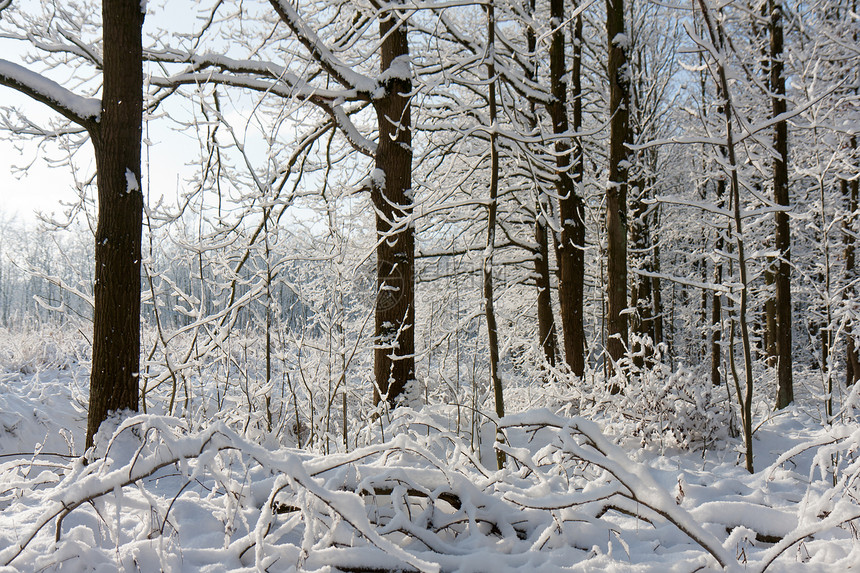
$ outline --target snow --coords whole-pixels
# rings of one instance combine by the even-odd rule
[[[131,170],[127,168],[125,172],[126,182],[126,193],[129,194],[135,192],[140,191],[140,186],[137,179],[135,175]]]
[[[54,108],[66,110],[78,118],[85,120],[98,121],[101,111],[101,103],[99,99],[83,97],[76,94],[44,76],[7,60],[0,59],[0,84],[4,84],[22,88],[25,93],[40,100]]]
[[[402,55],[395,58],[394,59],[389,66],[379,77],[378,81],[382,84],[384,84],[392,80],[411,80],[412,75],[411,68],[411,58],[407,55]]]
[[[311,54],[313,58],[329,71],[342,84],[359,92],[366,93],[373,93],[378,86],[378,82],[357,72],[350,66],[340,61],[328,48],[318,35],[306,23],[299,15],[295,8],[291,3],[284,0],[277,0],[277,9],[283,20],[304,45]]]
[[[509,466],[498,472],[481,461],[495,462],[492,451],[473,451],[469,440],[449,430],[446,405],[398,410],[385,419],[384,433],[369,427],[365,445],[328,455],[256,442],[220,420],[199,423],[155,414],[125,414],[105,422],[84,462],[79,449],[86,421],[86,364],[77,362],[82,342],[44,340],[39,352],[26,351],[37,339],[28,337],[21,346],[0,335],[0,571],[17,571],[336,571],[344,569],[439,571],[740,571],[840,571],[859,562],[860,544],[853,532],[860,515],[856,485],[860,464],[852,456],[860,444],[860,429],[852,422],[823,427],[798,406],[762,420],[756,438],[758,473],[750,475],[738,464],[728,437],[710,449],[644,448],[627,427],[606,419],[602,423],[548,409],[533,409],[499,419]],[[675,377],[666,382],[680,395],[691,380]],[[493,424],[485,424],[486,436],[495,435]],[[833,462],[841,463],[833,481]]]

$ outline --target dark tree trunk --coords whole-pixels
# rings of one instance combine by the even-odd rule
[[[846,290],[845,296],[853,302],[856,296],[856,290],[852,283],[856,279],[855,258],[856,215],[858,207],[858,195],[860,195],[860,180],[856,177],[857,138],[853,135],[849,144],[855,158],[855,176],[850,182],[844,179],[841,182],[843,196],[846,200],[848,212],[843,225],[845,246],[846,272],[846,282],[849,286]],[[848,333],[846,352],[846,384],[850,386],[860,380],[860,353],[853,335],[855,324],[853,320],[845,326]],[[852,37],[855,45],[860,37],[860,33],[855,25]],[[857,0],[853,0],[852,5],[852,10],[856,15],[858,8]],[[860,94],[860,87],[855,85],[854,92],[855,97]]]
[[[487,244],[483,270],[483,290],[488,336],[488,346],[490,362],[490,380],[494,395],[496,415],[500,420],[505,414],[502,382],[499,370],[499,349],[497,323],[494,308],[493,267],[493,253],[495,242],[499,177],[499,163],[498,134],[493,130],[490,135],[491,170],[490,177],[487,228]],[[489,103],[490,125],[495,128],[497,120],[495,49],[495,10],[492,0],[487,7],[489,57],[487,67],[487,74],[489,85]],[[505,466],[506,455],[500,450],[496,450],[498,470]],[[496,439],[503,440],[503,434],[498,434]]]
[[[720,386],[721,382],[720,367],[721,358],[722,312],[722,298],[719,292],[715,290],[712,294],[711,337],[711,380],[713,386]],[[724,206],[725,180],[721,178],[717,181],[716,190],[716,204],[721,210]],[[721,285],[723,280],[723,268],[722,263],[719,259],[714,266],[714,284]],[[720,253],[724,247],[724,242],[722,230],[718,228],[713,251]]]
[[[764,279],[766,290],[768,294],[764,307],[764,313],[762,318],[764,322],[763,329],[763,348],[759,349],[762,352],[767,364],[771,368],[777,366],[778,359],[777,342],[777,325],[776,300],[773,294],[774,286],[776,276],[774,269],[776,262],[774,257],[768,257],[767,261],[767,265],[764,271]]]
[[[535,242],[538,247],[535,257],[535,270],[537,294],[538,336],[547,365],[555,366],[558,349],[555,319],[552,308],[551,289],[551,281],[549,261],[549,241],[547,227],[544,213],[548,213],[548,206],[545,202],[541,187],[538,186],[535,202],[535,217],[534,230]],[[526,31],[526,37],[528,52],[531,56],[536,53],[537,40],[534,28],[530,25]],[[529,126],[532,131],[537,124],[534,102],[530,106]],[[526,9],[530,15],[534,16],[536,7],[535,0],[527,0]],[[526,74],[529,80],[536,81],[536,65],[528,68]]]
[[[653,345],[654,337],[652,310],[652,287],[651,276],[635,274],[633,278],[630,293],[630,306],[634,311],[632,318],[632,328],[640,338],[633,346],[634,362],[639,368],[645,364],[645,359],[652,351],[647,347],[643,349],[642,343],[647,337]],[[630,187],[637,196],[631,203],[632,215],[630,226],[630,241],[634,264],[636,269],[649,273],[653,271],[650,259],[651,240],[647,218],[647,206],[645,202],[645,185],[644,178],[640,178]]]
[[[561,226],[561,236],[555,241],[558,264],[559,296],[566,362],[575,376],[583,376],[585,366],[585,343],[583,310],[584,300],[584,249],[585,239],[584,202],[577,192],[571,172],[571,144],[566,137],[555,142],[556,164],[556,191],[559,197],[559,210]],[[550,47],[550,82],[553,101],[549,108],[555,135],[567,134],[569,128],[567,104],[567,88],[565,59],[564,0],[550,0],[550,15],[554,31]],[[581,126],[581,47],[576,46],[572,74],[574,85],[574,131],[578,131]],[[582,176],[583,158],[580,141],[577,136],[577,153],[574,170],[579,184]],[[581,22],[577,18],[577,33],[581,34]]]
[[[792,365],[792,340],[790,266],[790,240],[789,217],[785,209],[776,213],[775,247],[779,255],[775,275],[775,284],[777,368],[778,389],[776,406],[779,410],[789,405],[793,400]],[[769,0],[770,18],[770,81],[772,93],[772,116],[776,118],[786,113],[785,80],[783,73],[783,42],[782,5],[780,0]],[[776,204],[787,210],[790,206],[788,180],[788,142],[787,121],[783,119],[775,123],[774,148],[777,154],[773,161],[773,175],[774,197]]]
[[[663,325],[663,308],[661,290],[661,282],[658,276],[651,277],[651,287],[653,302],[653,322],[654,340],[655,346],[664,342]],[[653,257],[654,272],[659,275],[660,269],[660,251],[657,237],[654,238]],[[659,227],[656,223],[654,227]]]
[[[609,150],[609,179],[606,194],[606,208],[608,301],[607,318],[608,341],[607,346],[609,356],[616,364],[624,355],[628,339],[627,306],[627,201],[629,153],[629,90],[628,65],[624,19],[624,0],[606,0],[607,17],[610,139]]]
[[[653,271],[651,224],[651,216],[647,202],[649,192],[652,186],[646,170],[655,169],[656,157],[652,150],[641,150],[629,156],[635,159],[634,175],[627,174],[630,180],[629,186],[631,218],[629,224],[630,260],[635,271],[630,286],[631,328],[637,335],[632,348],[634,364],[640,368],[644,366],[653,352],[654,331],[651,275]],[[643,114],[643,100],[647,100],[642,75],[638,75],[636,83],[632,85],[630,95],[633,113],[630,119],[630,139],[635,142],[641,142],[646,138]],[[636,49],[636,65],[639,70],[645,70],[643,58],[643,48]]]
[[[748,306],[748,279],[744,245],[742,213],[740,202],[740,185],[733,130],[733,114],[729,79],[723,62],[726,46],[723,29],[719,20],[712,19],[706,0],[697,0],[710,40],[716,51],[715,75],[718,99],[722,102],[721,109],[725,119],[725,135],[724,158],[727,162],[725,169],[729,177],[731,195],[730,200],[734,225],[734,243],[737,250],[737,263],[740,282],[738,286],[740,293],[739,306],[736,319],[741,332],[745,386],[742,390],[732,351],[734,340],[734,323],[730,331],[729,350],[729,359],[741,412],[746,454],[746,467],[750,474],[754,473],[753,454],[752,402],[753,392],[752,352],[747,318]]]
[[[377,176],[371,192],[372,200],[377,211],[377,296],[375,322],[376,345],[374,366],[375,376],[374,403],[378,404],[384,397],[393,408],[409,381],[415,377],[414,344],[414,227],[402,222],[412,213],[411,180],[412,169],[411,116],[409,98],[411,90],[411,78],[391,73],[395,59],[409,55],[406,23],[400,23],[397,11],[393,10],[380,20],[381,54],[381,71],[390,75],[385,84],[386,96],[375,100],[379,137],[376,159]],[[409,69],[402,63],[393,69]]]
[[[847,212],[843,224],[843,237],[845,264],[845,281],[847,285],[845,295],[846,300],[854,303],[856,296],[856,290],[852,284],[856,280],[855,259],[855,252],[856,214],[858,207],[858,193],[860,186],[860,181],[856,178],[851,181],[842,178],[840,183],[842,195],[846,203]],[[854,320],[849,320],[846,326],[847,337],[846,350],[846,385],[853,385],[860,377],[860,356],[853,333],[855,325]],[[856,150],[856,139],[852,137],[852,148]]]
[[[535,258],[535,266],[537,290],[538,333],[545,360],[550,366],[555,366],[556,362],[557,342],[556,338],[555,321],[552,310],[549,259],[549,253],[547,229],[541,215],[539,204],[536,208],[536,217],[534,230],[536,243],[539,251]]]
[[[139,2],[124,0],[103,0],[103,45],[104,47],[102,112],[99,127],[92,134],[97,168],[99,208],[95,250],[95,301],[93,350],[86,446],[92,446],[94,434],[109,412],[126,409],[137,411],[139,404],[140,302],[142,212],[143,201],[140,183],[141,165],[142,88],[143,84],[141,32],[144,18]]]

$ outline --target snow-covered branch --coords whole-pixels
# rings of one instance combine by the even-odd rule
[[[46,105],[68,119],[90,130],[97,126],[101,112],[101,103],[99,99],[80,96],[42,75],[9,61],[0,59],[0,85],[4,85],[16,90]]]

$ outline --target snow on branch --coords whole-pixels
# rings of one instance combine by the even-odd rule
[[[502,419],[499,424],[499,429],[552,427],[558,429],[553,446],[559,450],[609,473],[619,482],[618,494],[646,507],[669,521],[711,555],[724,569],[737,568],[737,562],[714,536],[703,529],[689,513],[680,507],[667,491],[658,485],[645,465],[631,461],[622,449],[610,442],[593,422],[579,418],[563,418],[546,411],[537,411],[529,414],[509,416]],[[610,497],[610,490],[601,491],[601,498]]]
[[[509,456],[510,466],[500,472],[486,469],[468,443],[432,414],[402,408],[389,420],[386,431],[394,439],[323,457],[303,450],[269,449],[244,438],[220,422],[195,432],[177,418],[143,415],[108,422],[85,460],[46,464],[24,458],[0,464],[0,509],[16,518],[0,522],[0,566],[36,565],[48,569],[76,559],[93,567],[135,569],[145,558],[149,569],[208,568],[269,570],[320,569],[435,571],[476,570],[554,570],[585,564],[599,554],[622,565],[639,566],[629,544],[655,541],[678,570],[741,569],[732,548],[751,531],[767,536],[769,546],[744,556],[746,567],[763,572],[792,546],[810,537],[833,531],[860,515],[853,492],[860,463],[846,456],[835,487],[808,494],[795,518],[785,507],[766,507],[759,499],[695,500],[697,488],[690,488],[692,508],[681,507],[687,483],[679,476],[677,494],[659,483],[656,470],[633,461],[586,419],[561,417],[544,410],[506,417],[498,422],[508,443],[495,445]],[[841,433],[815,442],[821,464],[835,452],[847,453],[860,439],[857,431]],[[612,557],[613,546],[627,554]]]
[[[14,89],[46,105],[70,120],[88,129],[93,128],[99,121],[101,110],[101,103],[100,99],[83,97],[76,94],[42,75],[9,61],[0,59],[0,85],[4,85]]]
[[[342,85],[370,97],[379,85],[377,81],[357,72],[348,65],[340,61],[329,49],[315,31],[308,26],[298,14],[295,7],[289,2],[285,0],[270,0],[270,2],[282,20],[309,52],[315,61],[334,79]]]
[[[209,83],[252,90],[263,93],[270,93],[284,98],[308,101],[323,110],[334,122],[352,147],[362,154],[371,157],[375,155],[377,146],[375,142],[363,136],[349,117],[358,110],[345,110],[343,103],[358,99],[356,90],[325,90],[307,83],[293,75],[284,73],[275,81],[248,75],[208,71],[178,73],[170,77],[154,77],[150,79],[150,84],[158,87],[171,88],[181,85],[197,85]]]

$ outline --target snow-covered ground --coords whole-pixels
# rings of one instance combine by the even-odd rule
[[[508,468],[497,472],[492,453],[474,454],[468,441],[450,432],[449,408],[401,409],[356,450],[327,455],[259,445],[218,421],[190,429],[185,420],[149,414],[127,417],[104,426],[93,456],[78,458],[85,425],[86,370],[75,358],[46,345],[27,360],[20,351],[0,356],[0,571],[393,571],[707,571],[712,570],[845,571],[860,567],[860,502],[858,494],[860,427],[849,421],[826,428],[801,404],[763,421],[755,433],[756,474],[745,472],[735,438],[716,437],[692,449],[679,448],[677,436],[658,440],[616,435],[643,420],[628,423],[596,422],[537,408],[502,419]]]

